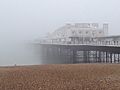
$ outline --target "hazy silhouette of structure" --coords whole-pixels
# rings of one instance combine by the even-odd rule
[[[103,24],[103,28],[99,28],[99,25],[96,23],[77,23],[73,25],[69,24],[68,24],[60,28],[54,32],[50,34],[43,40],[43,39],[36,43],[36,44],[39,48],[41,57],[41,60],[46,64],[56,64],[64,63],[68,64],[73,63],[119,63],[120,61],[120,36],[108,36],[108,24]]]

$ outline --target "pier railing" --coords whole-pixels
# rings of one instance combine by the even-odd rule
[[[116,47],[120,47],[120,43],[116,43],[115,41],[115,43],[111,43],[101,42],[100,41],[96,42],[84,42],[80,43],[66,42],[55,42],[43,41],[39,41],[41,42],[37,42],[35,43],[43,44],[47,44],[60,45],[84,45],[97,46],[107,46]]]

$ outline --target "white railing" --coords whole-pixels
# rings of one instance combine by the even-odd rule
[[[109,46],[116,47],[120,47],[120,44],[116,43],[118,44],[110,44],[104,43],[92,42],[88,43],[84,42],[82,43],[78,43],[64,42],[50,42],[46,41],[42,42],[43,41],[37,43],[44,44],[48,44],[61,45],[85,45],[98,46]]]

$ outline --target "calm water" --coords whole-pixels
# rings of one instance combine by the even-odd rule
[[[41,63],[39,55],[39,53],[35,51],[34,46],[32,44],[20,43],[10,43],[8,44],[1,44],[0,47],[0,66],[4,66],[11,65],[9,66],[13,65],[12,66],[16,64],[19,65],[29,65],[33,64],[31,65],[35,64],[39,64]]]

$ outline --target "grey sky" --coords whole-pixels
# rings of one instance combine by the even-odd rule
[[[86,22],[97,22],[102,24],[103,23],[109,23],[109,33],[111,34],[115,34],[119,35],[120,33],[120,16],[119,18],[120,12],[120,1],[118,0],[0,0],[0,39],[1,43],[0,48],[3,48],[4,46],[8,47],[10,44],[11,46],[15,43],[23,42],[25,40],[30,40],[36,38],[38,38],[45,34],[45,33],[53,31],[66,23]],[[5,54],[6,53],[8,52],[4,50]],[[5,49],[8,50],[9,48]],[[9,50],[10,52],[12,51],[10,50]]]
[[[120,32],[120,24],[119,26],[120,20],[120,16],[119,18],[120,10],[120,1],[118,0],[0,0],[0,34],[2,34],[3,38],[5,35],[5,38],[9,37],[9,39],[27,39],[39,36],[47,32],[52,30],[52,31],[68,22],[74,23],[75,22],[95,22],[102,23],[106,22],[110,24],[110,31],[109,29],[110,34],[119,34]],[[21,36],[22,34],[22,38]]]

